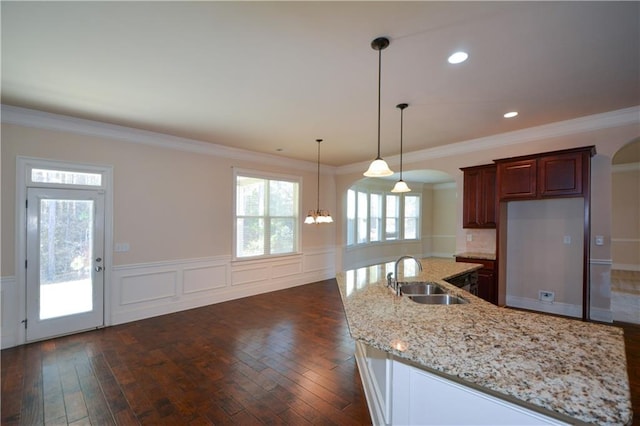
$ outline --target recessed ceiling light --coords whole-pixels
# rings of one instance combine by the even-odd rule
[[[458,64],[463,62],[468,59],[468,55],[467,53],[462,51],[458,51],[449,56],[448,61],[449,63],[454,64]]]
[[[518,112],[516,111],[510,111],[512,112],[508,112],[503,115],[505,119],[506,118],[512,118],[517,116],[518,114]]]

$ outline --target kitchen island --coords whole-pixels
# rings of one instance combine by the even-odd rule
[[[566,423],[631,424],[632,415],[623,336],[623,331],[616,327],[497,307],[444,281],[449,278],[478,269],[480,265],[456,262],[446,259],[421,259],[423,270],[411,278],[399,276],[405,281],[434,281],[456,296],[461,296],[470,303],[451,305],[425,305],[397,295],[387,287],[386,274],[393,272],[394,262],[337,273],[337,280],[351,334],[358,344],[359,357],[386,358],[371,369],[373,375],[377,367],[382,381],[387,381],[386,390],[378,390],[387,405],[371,415],[376,423],[390,423],[409,420],[391,412],[392,408],[410,404],[398,395],[403,387],[392,381],[404,374],[398,367],[406,366],[431,374],[448,382],[501,399]],[[392,363],[396,364],[395,379],[389,370],[380,370]],[[466,409],[453,399],[450,405],[460,410]],[[363,366],[361,358],[358,364],[364,381]],[[413,395],[414,408],[421,400]],[[371,409],[371,391],[367,397]]]

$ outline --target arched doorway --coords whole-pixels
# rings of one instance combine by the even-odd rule
[[[630,322],[640,324],[640,138],[637,138],[620,149],[612,158],[612,220],[611,243],[612,259],[613,263],[611,273],[611,308],[614,321]]]
[[[457,186],[454,178],[445,172],[434,170],[412,170],[403,172],[403,178],[412,190],[408,193],[392,193],[391,189],[399,178],[398,174],[385,178],[363,178],[354,183],[347,189],[345,210],[347,214],[345,232],[345,250],[343,256],[343,269],[351,269],[394,260],[403,255],[411,255],[417,257],[445,257],[452,258],[456,249],[456,230]],[[418,206],[419,214],[412,213],[412,206]]]

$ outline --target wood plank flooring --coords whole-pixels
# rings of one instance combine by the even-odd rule
[[[1,418],[3,425],[70,424],[74,425],[143,424],[157,425],[256,424],[290,424],[361,425],[371,423],[354,357],[354,342],[350,337],[335,280],[328,280],[308,285],[79,334],[31,344],[2,351]]]
[[[1,352],[1,425],[134,425],[285,424],[362,425],[371,423],[354,357],[354,344],[349,334],[335,279],[98,330],[8,349]],[[635,424],[640,426],[640,325],[615,324],[624,328]]]

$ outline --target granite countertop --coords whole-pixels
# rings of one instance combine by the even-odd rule
[[[492,260],[496,260],[496,256],[495,253],[481,252],[464,252],[462,253],[457,254],[453,257],[459,258],[458,257],[475,259]]]
[[[338,273],[337,280],[351,334],[354,339],[419,365],[427,369],[535,406],[588,423],[622,425],[631,423],[632,416],[623,331],[616,327],[498,307],[441,280],[478,269],[480,265],[457,263],[452,259],[430,259],[421,259],[424,271],[414,278],[404,278],[405,281],[436,281],[452,293],[463,296],[470,303],[457,305],[423,305],[395,295],[386,285],[386,274],[393,271],[394,262]]]

